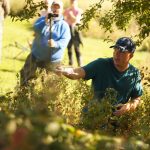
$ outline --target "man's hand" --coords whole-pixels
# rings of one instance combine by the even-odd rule
[[[76,74],[73,69],[72,67],[67,67],[59,66],[55,69],[55,73],[58,75],[76,75]]]
[[[55,73],[58,75],[63,75],[70,79],[74,80],[82,78],[86,77],[85,76],[85,72],[83,68],[79,67],[79,68],[66,67],[60,66],[62,67],[58,67],[55,69]]]
[[[64,68],[62,66],[58,66],[57,68],[56,66],[55,73],[59,76],[61,76],[63,72]]]
[[[73,13],[73,11],[70,11],[69,14],[70,19],[74,24],[76,22],[76,18],[77,18]]]
[[[72,18],[75,18],[75,14],[74,16],[73,11],[70,11],[69,14]]]
[[[126,113],[127,112],[129,112],[130,108],[129,103],[125,104],[120,104],[116,106],[116,111],[112,113],[114,114],[112,115],[119,116],[120,116]]]
[[[140,97],[137,97],[137,98],[125,104],[120,104],[116,106],[117,110],[114,112],[112,113],[116,116],[120,116],[130,111],[134,111],[139,104],[140,102]]]
[[[47,12],[45,19],[45,23],[48,24],[49,24],[49,21],[48,14]]]
[[[55,41],[53,39],[49,39],[48,42],[48,44],[49,46],[54,48],[55,46]]]

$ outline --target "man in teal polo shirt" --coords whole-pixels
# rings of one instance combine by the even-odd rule
[[[56,70],[57,74],[62,74],[67,77],[71,79],[78,79],[82,78],[86,80],[92,79],[92,84],[94,91],[94,97],[99,100],[103,98],[106,89],[108,88],[112,88],[116,90],[118,94],[117,95],[117,104],[122,104],[121,107],[120,107],[113,112],[114,115],[119,116],[124,114],[127,112],[135,110],[135,109],[138,105],[140,101],[140,97],[142,94],[142,89],[140,73],[139,73],[138,69],[129,63],[130,59],[133,57],[134,53],[136,47],[134,43],[130,38],[126,37],[121,37],[123,38],[118,39],[115,45],[114,45],[109,48],[114,48],[113,57],[114,58],[100,58],[90,63],[85,66],[79,68],[75,68],[69,69],[61,67]]]

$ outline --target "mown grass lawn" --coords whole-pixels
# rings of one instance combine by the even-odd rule
[[[2,62],[0,65],[0,95],[10,91],[13,90],[17,83],[17,74],[23,65],[26,57],[29,54],[30,50],[27,42],[27,40],[32,40],[33,38],[32,33],[33,35],[32,26],[33,22],[32,20],[28,22],[24,21],[22,22],[18,21],[13,23],[9,17],[5,20],[4,25],[3,43],[2,54]],[[83,48],[81,45],[81,49],[83,60],[83,65],[87,64],[89,62],[100,57],[111,57],[112,55],[112,50],[108,47],[113,44],[111,43],[107,43],[100,39],[94,39],[90,37],[84,37],[83,40]],[[134,58],[131,62],[138,67],[149,63],[149,59],[150,55],[148,52],[141,52],[137,51]],[[64,59],[64,64],[66,65],[68,64],[67,51],[66,49]],[[16,47],[15,42],[16,42],[20,45],[25,47],[29,50],[23,50],[20,48]],[[74,58],[75,63],[75,67],[77,65],[76,63],[76,59]]]

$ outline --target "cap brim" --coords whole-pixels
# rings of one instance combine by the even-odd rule
[[[118,48],[119,51],[124,52],[129,50],[125,49],[124,50],[120,47],[122,46],[114,45],[109,47],[110,48]]]
[[[115,45],[111,46],[108,48],[113,48],[117,46]]]

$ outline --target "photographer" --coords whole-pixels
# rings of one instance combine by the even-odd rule
[[[58,0],[54,0],[51,6],[51,8],[52,14],[49,14],[45,17],[41,17],[35,22],[34,27],[35,37],[32,44],[31,48],[31,52],[28,56],[24,65],[20,72],[20,82],[21,86],[27,84],[29,79],[35,77],[35,73],[38,67],[40,68],[44,68],[48,71],[52,71],[54,70],[56,66],[60,66],[63,58],[64,51],[70,39],[70,30],[68,25],[63,19],[62,13],[63,11],[63,5],[62,1]]]

